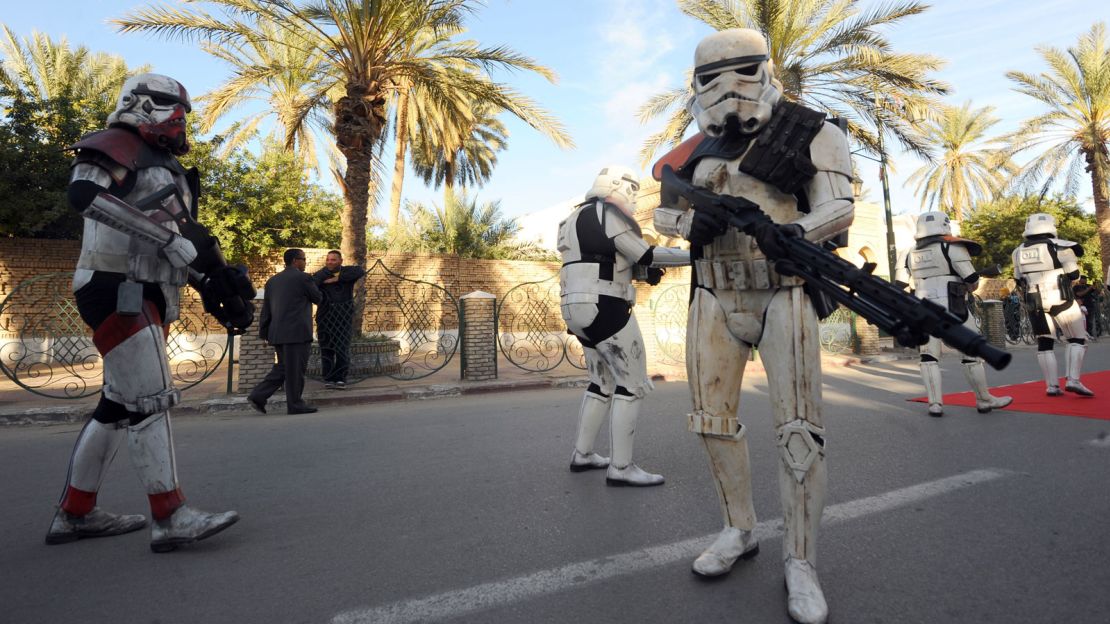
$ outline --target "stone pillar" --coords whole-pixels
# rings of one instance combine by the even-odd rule
[[[996,300],[983,300],[981,304],[982,314],[980,330],[982,334],[990,344],[999,348],[1006,348],[1006,334],[1003,302]]]
[[[462,368],[461,375],[463,379],[474,381],[497,379],[496,308],[496,297],[492,294],[480,291],[475,291],[460,297],[462,309],[463,327],[461,339],[461,358]]]
[[[864,318],[856,313],[852,315],[853,330],[852,349],[854,354],[858,355],[869,356],[878,355],[880,351],[879,342],[879,331],[877,326],[870,323]]]
[[[236,392],[242,394],[249,393],[254,386],[263,379],[271,369],[276,359],[274,348],[258,336],[258,316],[255,322],[246,333],[238,337],[239,349],[237,384]],[[255,300],[256,313],[260,314],[263,301],[263,294],[260,288]]]

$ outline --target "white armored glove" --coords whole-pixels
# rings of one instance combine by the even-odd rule
[[[187,238],[175,234],[162,248],[161,252],[174,267],[182,267],[186,266],[196,258],[197,254],[195,247]]]

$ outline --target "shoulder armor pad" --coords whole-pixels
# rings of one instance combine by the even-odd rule
[[[837,123],[830,123],[827,119],[809,146],[811,160],[818,171],[829,171],[839,173],[851,179],[853,177],[850,152],[846,135]]]
[[[1078,257],[1082,256],[1084,252],[1082,247],[1078,242],[1054,238],[1055,239],[1050,239],[1055,246],[1059,248],[1068,248]]]
[[[971,256],[979,256],[982,252],[982,245],[975,241],[955,236],[950,235],[942,237],[945,242],[964,245]]]
[[[602,225],[606,238],[612,238],[621,233],[630,230],[639,236],[642,236],[642,231],[638,223],[613,204],[606,202],[600,202],[600,208],[598,212],[599,221]]]
[[[685,141],[662,157],[660,160],[655,163],[652,169],[652,177],[657,181],[661,180],[663,165],[669,165],[677,172],[688,162],[691,156],[699,145],[708,137],[704,134],[699,132]]]
[[[135,133],[119,128],[111,128],[88,134],[68,148],[76,151],[80,160],[83,150],[90,150],[104,155],[114,162],[126,168],[130,171],[136,171],[139,167],[139,162],[149,149],[148,145]]]

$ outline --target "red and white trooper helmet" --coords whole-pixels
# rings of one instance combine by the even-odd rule
[[[750,29],[728,29],[706,36],[695,49],[693,88],[695,95],[688,104],[688,110],[695,119],[701,132],[713,137],[721,136],[730,120],[734,119],[739,132],[746,134],[756,133],[770,121],[773,106],[781,99],[781,85],[775,80],[766,40],[760,32]]]
[[[191,111],[191,103],[185,87],[170,77],[158,74],[146,73],[131,77],[124,84],[119,95],[116,110],[108,116],[108,125],[126,125],[136,129],[145,142],[155,147],[168,150],[175,155],[183,155],[189,151],[185,114]]]

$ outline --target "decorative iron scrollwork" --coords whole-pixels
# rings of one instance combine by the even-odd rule
[[[92,341],[92,332],[80,317],[72,292],[73,272],[58,272],[38,276],[20,283],[0,304],[0,330],[3,340],[0,350],[0,370],[20,387],[44,397],[75,400],[98,393],[102,383],[101,358]],[[171,324],[167,340],[167,350],[171,371],[176,385],[183,390],[193,387],[208,377],[219,367],[227,352],[227,337],[224,329],[203,311],[198,295],[189,288],[182,292],[181,318]]]
[[[368,270],[362,285],[365,295],[360,325],[357,301],[328,308],[324,314],[317,313],[317,338],[310,354],[308,376],[326,381],[342,380],[346,383],[354,383],[373,376],[386,376],[401,380],[411,380],[426,377],[442,369],[451,361],[459,346],[459,302],[445,287],[433,283],[406,277],[393,271],[379,259]]]
[[[585,364],[580,345],[575,337],[567,333],[565,324],[560,312],[560,291],[557,275],[546,279],[518,284],[507,291],[498,304],[497,312],[498,324],[498,345],[503,355],[514,365],[525,370],[540,372],[552,370],[566,360],[572,365],[584,370]]]
[[[679,366],[685,364],[687,322],[690,296],[689,284],[684,283],[666,287],[650,300],[649,306],[654,315],[655,338],[658,349],[658,358],[662,363]]]
[[[829,316],[819,322],[819,338],[821,347],[825,352],[833,354],[841,354],[849,352],[852,348],[854,315],[851,310],[839,305]]]

